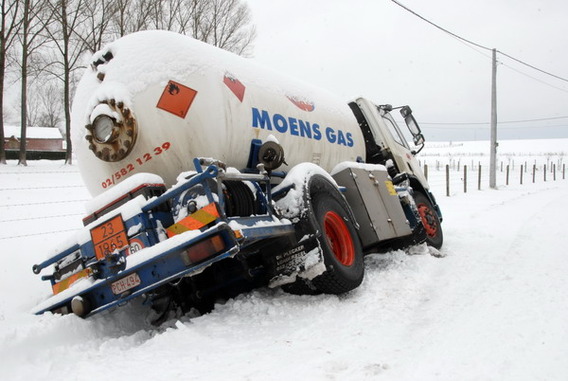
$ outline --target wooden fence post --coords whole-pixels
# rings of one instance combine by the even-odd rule
[[[424,174],[427,181],[428,179],[428,165],[426,164],[424,164]]]
[[[532,183],[535,183],[536,166],[536,164],[533,164],[532,179]]]
[[[506,184],[508,187],[509,183],[509,170],[510,168],[508,164],[506,167]]]
[[[524,167],[521,163],[520,174],[520,183],[522,186],[523,182],[523,169]]]
[[[450,178],[449,173],[450,167],[447,163],[446,168],[446,194],[449,198],[450,194]]]
[[[546,182],[546,173],[547,167],[545,163],[544,168],[544,172],[543,170],[544,176],[544,182]]]
[[[481,190],[481,174],[482,170],[480,169],[482,169],[481,164],[479,164],[478,169],[478,190]]]
[[[464,165],[464,193],[467,193],[467,165]]]

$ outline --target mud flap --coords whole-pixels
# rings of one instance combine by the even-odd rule
[[[294,246],[284,251],[272,256],[270,274],[269,287],[273,288],[288,284],[295,282],[298,277],[310,280],[322,274],[326,270],[324,262],[323,254],[316,235],[305,236],[301,241]]]

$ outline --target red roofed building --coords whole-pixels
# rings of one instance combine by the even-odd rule
[[[28,127],[26,131],[26,145],[27,159],[31,160],[44,159],[65,159],[65,141],[58,128],[46,127]],[[6,152],[6,158],[11,160],[18,159],[20,144],[20,127],[10,126],[4,126],[4,145]]]

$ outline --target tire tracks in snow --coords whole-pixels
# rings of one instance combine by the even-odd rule
[[[568,355],[565,344],[568,334],[565,322],[568,318],[568,309],[565,302],[565,293],[568,288],[568,262],[563,258],[568,239],[564,231],[568,206],[561,201],[568,195],[566,182],[537,191],[503,191],[499,201],[489,204],[483,201],[483,195],[467,204],[459,201],[447,200],[448,220],[452,221],[444,250],[448,255],[438,266],[427,268],[431,281],[423,291],[423,303],[417,306],[415,316],[406,333],[405,357],[421,359],[415,362],[402,361],[393,368],[394,379],[415,379],[425,374],[441,379],[463,379],[467,369],[476,369],[468,379],[504,380],[523,379],[561,379],[561,374],[568,374],[568,367],[563,359]],[[547,192],[549,197],[543,197],[541,192]]]

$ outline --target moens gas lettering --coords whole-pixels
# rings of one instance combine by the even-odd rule
[[[320,124],[282,115],[277,113],[271,115],[267,110],[262,110],[252,107],[252,127],[282,133],[309,139],[320,140],[324,139],[330,143],[351,147],[355,146],[352,133],[331,127],[327,127],[322,131]]]

